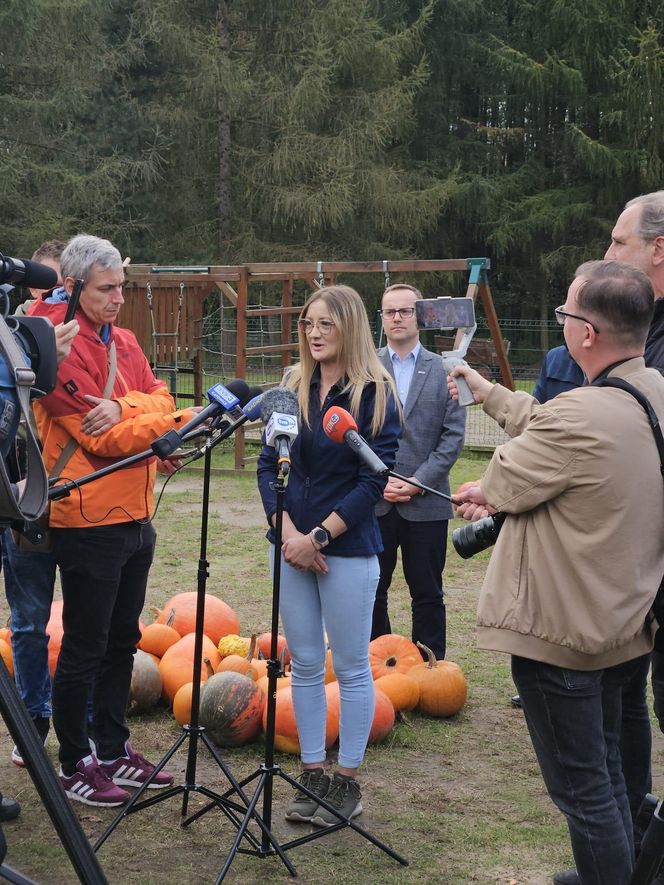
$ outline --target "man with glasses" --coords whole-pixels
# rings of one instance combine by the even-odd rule
[[[549,795],[567,819],[579,881],[584,885],[627,885],[634,862],[632,822],[620,751],[623,690],[643,669],[653,645],[654,625],[649,614],[664,568],[664,498],[658,452],[646,414],[633,395],[597,384],[608,376],[626,380],[647,396],[661,421],[664,416],[664,378],[643,362],[644,345],[653,314],[653,289],[648,277],[636,268],[614,261],[584,263],[577,271],[564,305],[556,311],[571,355],[582,368],[589,383],[541,405],[527,394],[492,385],[468,367],[455,368],[451,376],[462,374],[483,407],[514,438],[497,449],[481,482],[460,492],[460,515],[472,519],[499,511],[507,514],[485,576],[478,607],[478,643],[483,648],[512,654],[512,675],[520,695],[531,738]]]
[[[381,315],[388,346],[379,350],[379,358],[395,379],[398,394],[403,408],[403,432],[400,440],[395,471],[428,486],[449,494],[449,472],[462,450],[465,430],[465,411],[452,400],[447,391],[446,376],[440,356],[421,346],[415,313],[415,302],[423,297],[417,288],[406,284],[394,284],[383,293]],[[391,477],[376,509],[384,547],[380,557],[380,577],[374,607],[371,639],[392,632],[388,609],[388,592],[400,548],[405,579],[410,591],[412,618],[412,639],[428,646],[438,659],[444,659],[446,648],[446,612],[444,602],[442,576],[445,563],[448,521],[452,514],[450,503],[436,496],[424,494],[414,484]]]

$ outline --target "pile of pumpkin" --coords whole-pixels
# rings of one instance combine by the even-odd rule
[[[268,686],[267,665],[273,639],[270,633],[244,638],[239,635],[239,619],[233,609],[217,597],[206,595],[199,714],[200,722],[216,745],[227,747],[237,746],[250,742],[265,728]],[[371,668],[375,683],[375,711],[369,739],[369,743],[383,740],[392,729],[397,719],[413,709],[435,718],[455,715],[466,702],[467,684],[461,667],[449,661],[436,661],[429,649],[420,646],[429,660],[423,661],[419,648],[406,637],[391,634],[374,639],[369,646]],[[168,600],[151,625],[141,627],[141,636],[134,662],[130,707],[136,712],[146,711],[162,698],[172,707],[174,718],[182,725],[190,723],[193,685],[191,681],[195,638],[196,593],[180,593]],[[285,638],[277,636],[277,654],[286,673],[276,681],[275,747],[282,752],[300,753],[288,670],[289,656]],[[327,704],[326,747],[332,746],[338,738],[340,701],[331,652],[327,651],[325,686]],[[50,623],[49,664],[54,671],[62,635],[61,604],[54,601]]]

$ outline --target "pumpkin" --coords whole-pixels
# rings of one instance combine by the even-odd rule
[[[375,681],[375,687],[385,693],[391,701],[396,713],[413,710],[417,705],[420,695],[420,691],[418,683],[410,677],[409,673],[394,672],[388,675],[380,677]]]
[[[326,652],[325,676],[324,679],[325,685],[336,680],[336,675],[334,671],[333,664],[333,658],[331,649],[328,648]]]
[[[291,675],[284,675],[276,679],[276,692],[291,686]],[[267,697],[268,691],[269,690],[268,675],[266,674],[265,676],[261,676],[257,681],[257,685],[262,689]]]
[[[414,643],[405,637],[397,634],[386,634],[372,640],[369,645],[369,660],[374,680],[382,676],[395,672],[407,673],[415,665],[422,662],[422,656]]]
[[[195,634],[191,633],[184,636],[167,650],[161,660],[159,667],[162,679],[164,696],[171,704],[178,689],[183,685],[192,680],[193,666],[193,656],[195,640]],[[201,680],[204,681],[209,677],[204,664],[205,659],[209,659],[213,673],[220,661],[219,654],[215,645],[209,637],[204,635],[203,639]]]
[[[0,628],[0,638],[6,642],[11,645],[11,630],[9,626],[4,626],[6,627]]]
[[[174,717],[179,724],[183,726],[191,723],[191,717],[193,694],[193,682],[190,681],[181,686],[176,692],[173,700],[172,709]],[[199,711],[200,709],[200,695],[206,680],[210,678],[214,673],[209,658],[204,658],[203,662],[205,675],[201,674],[201,679],[199,697]]]
[[[282,752],[300,754],[299,740],[293,707],[292,696],[292,688],[288,686],[276,692],[275,731],[275,748]],[[329,748],[337,740],[339,729],[339,707],[337,683],[332,683],[325,687],[327,699],[327,708],[325,746]],[[263,711],[263,729],[266,730],[267,720],[267,703]],[[337,688],[336,695],[328,690]]]
[[[253,665],[253,657],[256,644],[256,635],[254,634],[251,638],[250,646],[245,656],[237,654],[232,654],[228,655],[221,660],[217,668],[216,672],[237,672],[255,681],[257,680],[258,676],[257,672]]]
[[[129,708],[131,712],[142,712],[156,705],[162,693],[162,682],[159,667],[151,655],[138,649],[134,657],[130,690]]]
[[[264,658],[269,660],[271,651],[272,634],[269,632],[260,634],[258,638],[257,643],[258,648]],[[277,659],[282,659],[282,652],[284,656],[282,663],[290,664],[290,654],[287,645],[287,641],[283,635],[277,634]]]
[[[248,653],[251,643],[251,639],[244,638],[236,634],[230,634],[221,638],[218,645],[218,650],[222,659],[233,654],[245,657]]]
[[[214,674],[206,683],[202,692],[200,706],[200,722],[216,745],[224,747],[240,746],[254,739],[260,731],[264,700],[263,692],[253,681],[238,673],[230,671]]]
[[[62,614],[63,604],[63,600],[54,600],[52,604],[50,617],[46,628],[46,632],[49,636],[48,647],[48,662],[49,672],[52,679],[54,676],[63,636]]]
[[[428,661],[416,665],[408,672],[408,676],[418,683],[420,691],[420,698],[417,709],[428,715],[436,717],[443,717],[455,715],[464,706],[467,696],[467,683],[462,670],[457,664],[446,660],[436,660],[431,650],[422,644],[418,643],[428,656]]]
[[[383,740],[392,729],[395,723],[395,711],[392,702],[388,696],[378,688],[375,688],[375,701],[374,714],[371,728],[368,739],[368,743],[375,743]]]
[[[11,647],[8,642],[0,638],[0,655],[5,666],[10,675],[13,677],[14,673],[13,656]]]
[[[215,646],[215,652],[221,638],[226,635],[239,632],[240,625],[238,616],[228,604],[213,595],[205,594],[204,633],[211,639]],[[195,631],[197,599],[198,594],[194,592],[185,592],[173,596],[167,602],[157,618],[157,622],[165,624],[169,620],[171,609],[176,611],[171,625],[182,637]]]
[[[139,642],[139,649],[155,656],[161,658],[168,649],[171,646],[181,638],[181,635],[171,626],[175,617],[175,610],[171,608],[171,612],[166,623],[155,622],[145,627]]]

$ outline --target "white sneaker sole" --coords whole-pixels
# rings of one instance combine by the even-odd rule
[[[144,782],[140,782],[129,779],[121,778],[112,778],[114,784],[121,786],[128,786],[136,788],[139,788],[143,786]],[[173,779],[168,784],[151,782],[146,789],[164,789],[173,786]]]
[[[362,813],[363,809],[361,802],[358,803],[348,819],[342,817],[338,818],[334,817],[330,814],[333,819],[327,820],[322,817],[314,816],[311,820],[311,824],[318,827],[327,827],[339,823],[341,823],[345,820],[349,820],[358,816]],[[321,810],[327,813],[326,809]]]
[[[80,794],[65,789],[66,796],[70,799],[90,806],[101,807],[118,807],[126,804],[129,798],[112,802],[98,801],[88,799]]]

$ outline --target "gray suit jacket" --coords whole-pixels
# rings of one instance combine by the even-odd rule
[[[466,415],[465,410],[450,397],[447,387],[447,378],[440,356],[422,347],[418,355],[407,399],[404,405],[404,425],[394,471],[406,477],[415,476],[421,483],[444,493],[450,494],[449,472],[463,448]],[[450,503],[432,494],[426,493],[413,497],[409,502],[394,505],[381,499],[375,508],[378,516],[384,515],[395,505],[403,518],[410,521],[428,521],[452,518],[452,508]],[[393,376],[393,372],[388,348],[378,350],[379,359]]]

